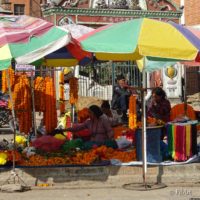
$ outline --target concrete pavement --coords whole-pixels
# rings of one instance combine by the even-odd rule
[[[126,200],[137,200],[135,199],[144,200],[146,199],[151,200],[200,200],[200,191],[199,187],[167,187],[167,188],[155,190],[147,191],[142,191],[126,190],[122,188],[118,188],[88,189],[52,189],[54,188],[48,189],[36,189],[29,191],[21,193],[4,193],[0,192],[0,200],[38,200],[64,200],[68,199],[73,200]]]

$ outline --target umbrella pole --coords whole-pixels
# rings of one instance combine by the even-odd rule
[[[184,68],[184,116],[187,117],[187,99],[186,88],[187,84],[186,71],[186,66],[184,65],[183,64]]]
[[[142,119],[142,150],[143,166],[143,183],[146,189],[147,184],[146,186],[146,183],[147,166],[147,159],[146,150],[147,152],[146,145],[146,107],[145,96],[146,80],[146,74],[144,70],[143,71],[143,89],[141,95],[142,93],[142,116],[143,114]]]
[[[12,169],[14,173],[15,171],[15,158],[16,142],[16,126],[17,128],[16,123],[16,121],[14,108],[12,94],[10,82],[9,72],[7,68],[6,73],[7,81],[9,93],[11,106],[12,109],[11,110],[13,122],[13,134],[14,132],[13,137],[13,158],[12,162],[13,160],[13,164]]]
[[[75,120],[75,105],[73,104],[71,104],[71,126],[74,124]]]
[[[15,170],[15,164],[16,160],[15,156],[16,146],[16,130],[17,128],[16,121],[14,108],[12,94],[10,81],[9,72],[7,68],[6,73],[6,75],[8,87],[10,99],[11,107],[12,109],[11,110],[13,122],[13,145],[12,158],[12,162],[13,162],[11,174],[9,178],[7,179],[5,183],[10,183],[12,181],[15,185],[16,181],[16,177],[19,183],[20,180],[24,185],[26,185],[23,180],[19,177]],[[11,179],[12,178],[14,179]]]
[[[33,117],[32,121],[33,131],[33,135],[36,136],[37,135],[36,128],[36,123],[35,108],[35,104],[34,89],[34,84],[33,73],[33,69],[31,72],[31,91],[32,105],[32,119]]]

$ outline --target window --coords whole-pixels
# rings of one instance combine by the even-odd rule
[[[23,4],[14,4],[14,14],[17,15],[24,15],[25,5]]]

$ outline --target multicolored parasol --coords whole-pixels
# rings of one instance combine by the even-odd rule
[[[69,43],[71,37],[68,31],[62,28],[55,26],[51,23],[41,19],[28,16],[24,15],[19,16],[7,15],[0,15],[0,70],[8,68],[11,64],[11,60],[14,59],[17,63],[22,64],[27,64],[37,60],[52,52],[53,52]]]
[[[196,60],[196,61],[200,60],[199,52],[200,48],[200,41],[192,32],[180,25],[173,23],[174,22],[169,23],[151,19],[143,18],[139,18],[141,19],[136,19],[119,23],[117,23],[102,27],[99,29],[97,29],[90,33],[85,35],[78,39],[83,49],[83,50],[94,53],[97,59],[102,60],[127,61],[130,60],[139,60],[143,58],[149,58],[155,61],[167,61],[184,60],[189,61]],[[146,140],[147,140],[146,135],[146,103],[144,97],[144,92],[142,92],[143,99],[142,106],[143,111],[142,122],[142,132],[143,172],[143,186],[147,188],[146,182],[147,164],[147,157],[146,153],[147,149]],[[146,88],[145,79],[146,75],[143,69],[143,88],[147,89]]]
[[[143,18],[138,19],[134,19],[126,22],[117,23],[102,27],[99,29],[97,29],[90,33],[85,35],[78,39],[83,49],[87,51],[95,53],[97,59],[102,60],[113,60],[117,61],[130,60],[138,60],[145,56],[146,57],[150,57],[163,59],[192,60],[199,59],[200,41],[198,38],[187,29],[182,26],[172,22],[170,23],[160,21],[151,19]]]
[[[57,67],[60,66],[65,67],[69,67],[78,65],[82,65],[83,66],[91,62],[92,56],[92,54],[88,52],[82,50],[81,45],[75,40],[85,34],[90,32],[94,30],[95,29],[86,26],[74,24],[69,24],[61,27],[68,31],[69,31],[72,37],[71,42],[66,46],[46,56],[45,55],[44,62],[45,66]]]

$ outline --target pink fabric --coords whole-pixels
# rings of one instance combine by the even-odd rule
[[[35,36],[39,36],[43,34],[48,31],[48,30],[54,26],[53,24],[47,21],[43,20],[39,18],[36,18],[24,15],[15,16],[13,15],[0,15],[0,20],[1,18],[0,25],[0,46],[4,46],[5,44],[12,43],[24,43],[29,41],[30,37]]]
[[[82,36],[76,39],[80,42],[95,34],[98,32],[102,32],[101,31],[106,29],[113,25],[114,24],[109,24],[105,26],[103,26],[92,31],[86,34],[85,34]]]
[[[50,136],[46,135],[48,136],[43,136],[39,138],[38,138],[32,142],[32,146],[33,146],[38,149],[42,150],[46,152],[53,152],[59,150],[62,144],[63,145],[65,142],[65,140],[61,140],[54,138],[56,137]]]
[[[6,101],[0,100],[0,107],[7,107],[8,105],[8,103]]]
[[[85,123],[78,124],[74,127],[68,128],[68,131],[75,132],[81,131],[82,130],[87,129],[89,130],[91,134],[92,140],[93,141],[101,143],[105,142],[107,139],[111,139],[114,138],[114,134],[112,129],[111,124],[106,115],[104,113],[103,115],[98,118],[100,119],[93,120],[89,119],[84,122]]]

